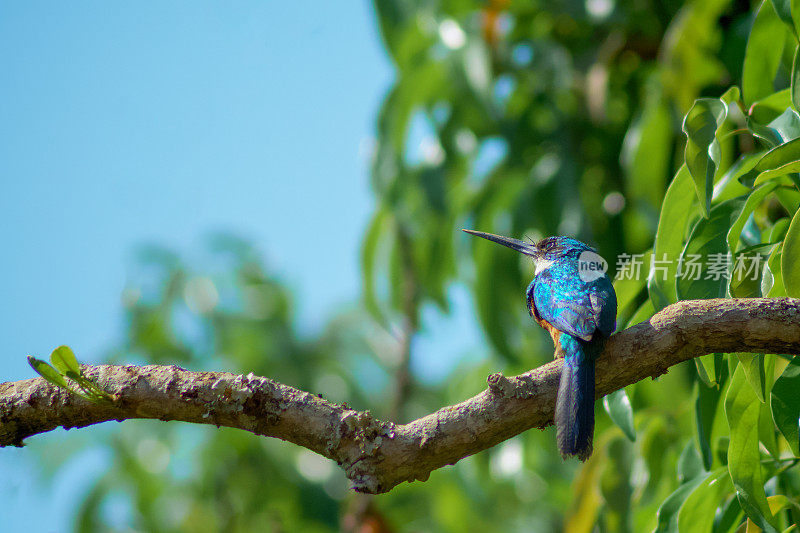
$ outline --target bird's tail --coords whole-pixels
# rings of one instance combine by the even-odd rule
[[[594,429],[595,373],[595,359],[602,349],[603,340],[599,338],[586,342],[567,334],[562,334],[559,340],[565,355],[561,375],[555,410],[555,422],[557,429],[557,445],[563,458],[576,456],[583,462],[591,455]]]

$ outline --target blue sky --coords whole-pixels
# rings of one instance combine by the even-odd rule
[[[353,2],[6,2],[0,3],[0,178],[0,237],[5,251],[0,266],[0,339],[0,382],[33,377],[24,355],[46,356],[57,345],[69,343],[84,362],[100,361],[104,349],[118,341],[123,331],[120,297],[138,246],[157,243],[185,255],[190,262],[211,232],[229,231],[254,243],[270,265],[295,293],[301,329],[313,332],[341,305],[357,300],[360,290],[359,245],[373,202],[368,183],[368,154],[377,110],[394,74],[378,37],[370,2]],[[69,530],[71,507],[79,500],[82,471],[100,468],[103,458],[88,458],[63,472],[52,486],[38,484],[24,450],[0,450],[0,470],[11,483],[0,485],[0,511],[6,527],[48,531]],[[426,311],[428,331],[415,345],[417,370],[442,378],[463,350],[481,339],[463,334],[465,323],[476,324],[470,311],[453,322]],[[453,292],[457,309],[470,308],[464,289]],[[460,342],[455,348],[448,340],[458,330]],[[298,246],[299,239],[312,239],[313,247]]]
[[[5,3],[0,9],[0,56],[4,81],[0,90],[0,159],[3,260],[0,264],[3,307],[0,318],[0,335],[4,340],[2,379],[28,377],[25,353],[47,354],[55,345],[67,343],[89,360],[120,336],[120,294],[137,245],[154,242],[185,253],[199,250],[210,231],[229,231],[255,242],[269,264],[296,291],[304,324],[320,322],[343,300],[352,300],[359,290],[358,245],[372,206],[364,151],[373,133],[374,116],[393,75],[379,41],[369,3],[262,2],[232,3]],[[297,239],[313,239],[312,248],[296,246]]]

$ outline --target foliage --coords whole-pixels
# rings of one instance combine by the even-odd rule
[[[550,339],[531,324],[522,302],[531,267],[515,254],[459,235],[461,226],[516,236],[572,235],[594,244],[605,258],[643,257],[642,276],[615,281],[620,304],[618,328],[643,320],[670,303],[691,298],[800,295],[800,130],[797,38],[800,16],[795,2],[678,1],[573,1],[375,0],[380,33],[398,74],[379,112],[372,178],[378,206],[363,239],[364,306],[340,314],[317,339],[301,341],[291,322],[291,299],[281,283],[265,272],[250,247],[231,239],[214,242],[210,272],[195,272],[169,253],[151,249],[126,294],[128,340],[114,358],[261,374],[363,409],[394,405],[375,415],[408,419],[461,400],[481,389],[487,373],[522,371],[552,358]],[[610,531],[735,531],[747,520],[770,532],[798,522],[798,432],[800,361],[775,354],[712,354],[678,367],[657,381],[636,383],[604,401],[608,416],[598,413],[594,455],[584,465],[560,461],[551,430],[531,432],[435,473],[426,483],[405,484],[374,500],[370,511],[397,530]],[[77,520],[80,530],[121,528],[108,507],[122,500],[127,523],[146,530],[334,530],[351,505],[343,476],[335,466],[304,450],[240,432],[143,421],[126,423],[112,436],[110,468],[87,495]],[[448,310],[448,289],[458,283],[469,283],[482,328],[497,357],[455,371],[443,385],[394,386],[407,365],[425,305]],[[719,276],[686,277],[689,267],[728,256]],[[737,267],[762,257],[753,279]]]
[[[472,243],[474,263],[463,262],[464,239],[454,235],[458,226],[533,238],[566,232],[593,243],[619,266],[640,254],[643,275],[615,281],[620,299],[619,327],[643,320],[667,305],[683,299],[760,296],[800,296],[800,191],[800,82],[797,32],[800,10],[793,2],[763,2],[754,7],[725,1],[673,3],[621,2],[606,14],[591,11],[604,3],[531,3],[494,1],[479,7],[470,2],[376,2],[384,38],[399,75],[381,111],[373,180],[381,204],[365,246],[365,276],[371,307],[385,314],[398,308],[391,294],[376,298],[379,272],[391,272],[392,254],[385,255],[389,268],[377,268],[381,240],[387,248],[403,246],[394,236],[404,231],[413,245],[421,299],[442,304],[447,284],[462,278],[472,281],[476,308],[490,343],[508,362],[547,358],[551,349],[521,311],[523,288],[532,273],[519,257],[479,242]],[[576,530],[734,531],[746,519],[768,531],[796,523],[797,435],[796,364],[777,354],[711,354],[655,383],[639,383],[603,401],[613,423],[598,427],[596,456],[581,470],[565,522]],[[414,159],[416,121],[426,124],[424,158]],[[693,411],[695,428],[685,424]],[[698,279],[689,272],[701,264]]]
[[[85,377],[71,348],[62,345],[53,350],[50,357],[52,365],[47,362],[28,355],[28,361],[30,365],[39,375],[52,384],[62,388],[88,401],[97,402],[113,402],[114,398]]]

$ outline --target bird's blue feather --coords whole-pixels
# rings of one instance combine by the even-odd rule
[[[532,300],[537,314],[560,331],[590,341],[597,330],[605,336],[610,336],[616,328],[616,317],[617,305],[615,292],[609,278],[604,275],[592,281],[583,281],[578,274],[577,253],[555,262],[537,275],[528,287],[528,295]]]
[[[565,355],[560,378],[554,417],[557,430],[557,444],[560,452],[564,458],[575,456],[585,461],[591,454],[594,429],[595,371],[595,359],[602,347],[602,341],[594,340],[587,342],[566,333],[562,333],[559,342]]]
[[[531,311],[539,319],[547,322],[560,332],[557,349],[564,357],[554,418],[557,428],[557,443],[563,457],[576,456],[584,461],[591,454],[594,424],[595,374],[595,360],[601,353],[606,339],[616,328],[617,301],[613,286],[605,274],[589,281],[582,279],[578,270],[578,258],[580,254],[591,249],[584,244],[569,238],[554,238],[556,245],[549,251],[548,266],[540,271],[528,287],[527,295]]]

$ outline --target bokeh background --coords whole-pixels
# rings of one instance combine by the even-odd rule
[[[530,323],[523,292],[533,272],[520,257],[461,235],[462,226],[517,236],[574,235],[596,246],[613,266],[619,253],[643,253],[652,247],[664,193],[683,156],[682,118],[699,95],[718,96],[739,80],[754,7],[743,1],[567,0],[563,1],[379,0],[354,2],[0,3],[0,159],[3,259],[0,263],[1,380],[33,377],[24,355],[44,357],[59,344],[70,344],[82,362],[174,363],[190,369],[255,372],[403,423],[481,391],[490,372],[521,372],[552,358],[550,339]],[[0,513],[5,527],[38,531],[293,531],[569,530],[640,531],[653,529],[657,509],[698,463],[692,447],[695,366],[683,365],[659,380],[627,388],[636,414],[636,442],[610,421],[599,402],[596,454],[584,465],[559,459],[552,429],[534,430],[375,499],[355,496],[334,463],[295,446],[231,430],[149,421],[134,421],[33,437],[24,449],[0,450]],[[643,284],[620,287],[620,328],[654,312]]]

